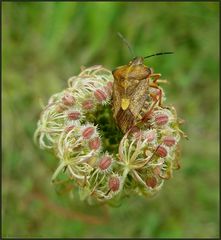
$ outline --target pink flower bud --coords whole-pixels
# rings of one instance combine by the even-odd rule
[[[98,166],[101,170],[105,170],[108,169],[109,165],[110,166],[112,162],[112,160],[110,156],[103,156],[100,161]]]
[[[100,138],[98,137],[96,137],[92,139],[89,141],[89,146],[91,150],[96,150],[100,147],[101,141],[100,143]]]
[[[139,141],[139,137],[140,139],[143,135],[143,131],[142,133],[141,129],[136,126],[133,126],[130,131],[137,141],[138,139]]]
[[[74,111],[69,113],[68,114],[68,118],[71,120],[75,120],[79,119],[81,114],[79,113],[81,112]]]
[[[159,114],[155,116],[155,120],[157,125],[161,126],[166,124],[167,122],[168,124],[169,119],[168,115],[164,114]]]
[[[107,84],[107,86],[111,91],[113,87],[113,82],[109,81]]]
[[[106,85],[105,87],[104,85],[104,88],[106,92],[109,96],[112,94],[113,87],[113,83],[109,81]]]
[[[70,106],[74,105],[75,101],[74,97],[70,94],[68,93],[66,93],[62,99],[63,104],[69,106]]]
[[[108,184],[110,189],[114,192],[115,192],[119,189],[120,185],[120,179],[117,177],[111,177],[109,180]]]
[[[159,176],[161,172],[161,167],[160,166],[156,166],[153,170],[153,172],[154,174]]]
[[[157,185],[157,179],[154,177],[149,177],[148,179],[147,177],[146,184],[147,186],[153,188]]]
[[[154,89],[154,87],[152,91],[158,96],[161,95],[161,90],[159,89]]]
[[[93,101],[91,100],[87,100],[82,103],[82,108],[86,110],[88,110],[92,109],[94,105],[93,106]]]
[[[167,151],[163,146],[159,146],[156,151],[156,154],[161,157],[162,157],[162,158],[167,156]]]
[[[155,132],[151,131],[152,132],[148,132],[146,136],[147,142],[151,142],[155,139],[156,135],[155,137]]]
[[[141,130],[137,132],[136,132],[133,134],[136,140],[139,140],[143,135]]]
[[[170,147],[174,145],[175,145],[176,141],[174,137],[172,136],[168,136],[164,137],[163,141],[165,145]]]
[[[93,135],[94,131],[95,131],[93,127],[88,127],[84,129],[82,133],[82,135],[84,139],[88,139]]]
[[[97,89],[94,93],[95,98],[100,102],[104,101],[105,99],[106,101],[107,96],[105,92],[103,90],[99,89]]]
[[[106,92],[107,96],[110,96],[111,94],[111,90],[106,86],[104,86],[105,94]]]
[[[71,126],[67,126],[65,129],[65,130],[67,133],[71,131],[73,129],[74,129],[75,126],[73,125],[69,125]]]

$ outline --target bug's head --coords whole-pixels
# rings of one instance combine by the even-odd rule
[[[144,58],[142,57],[134,57],[129,63],[129,65],[135,66],[138,65],[142,65],[144,62]]]
[[[112,71],[113,77],[114,75],[115,80],[120,81],[129,80],[127,79],[132,80],[136,79],[137,80],[141,80],[148,77],[152,72],[153,70],[145,65],[144,63],[145,59],[155,56],[166,54],[171,54],[174,52],[160,52],[162,53],[158,53],[150,55],[143,57],[133,57],[133,58],[128,64],[118,67]],[[135,56],[134,52],[128,41],[119,33],[118,34],[118,35],[123,41],[131,52],[132,56]]]

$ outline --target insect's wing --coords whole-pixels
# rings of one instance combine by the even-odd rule
[[[143,66],[129,66],[125,65],[125,66],[120,67],[113,72],[114,79],[113,90],[113,116],[116,122],[121,129],[124,133],[131,128],[134,124],[135,120],[140,112],[144,104],[147,97],[148,82],[147,77],[149,73],[147,71],[147,67]],[[124,100],[126,102],[124,105]]]
[[[115,80],[113,84],[113,107],[112,105],[113,109],[113,116],[116,120],[116,116],[121,106],[121,98],[118,84],[116,80]]]
[[[125,70],[123,69],[116,71],[118,72],[113,73],[114,77],[113,90],[113,116],[117,124],[124,134],[131,126],[132,128],[134,121],[134,117],[129,108],[125,110],[124,111],[121,107],[123,94],[124,94],[124,88],[120,85],[121,77],[121,71]]]
[[[137,117],[141,110],[147,98],[148,92],[148,80],[146,79],[142,79],[144,80],[141,80],[132,93],[130,97],[130,103],[129,108],[135,118]]]
[[[126,110],[123,110],[121,107],[117,113],[116,118],[116,120],[118,125],[124,134],[125,133],[126,133],[130,128],[134,126],[134,123],[135,119],[132,113],[128,107]]]

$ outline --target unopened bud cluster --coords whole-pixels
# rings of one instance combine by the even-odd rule
[[[93,122],[89,122],[87,118],[88,114],[95,114],[97,107],[100,106],[110,107],[112,93],[113,77],[111,71],[99,65],[83,69],[79,75],[73,77],[68,80],[68,87],[63,91],[56,94],[52,95],[47,104],[42,111],[35,134],[35,140],[42,149],[52,149],[59,160],[59,164],[52,177],[54,183],[64,169],[68,177],[79,190],[81,199],[87,199],[90,203],[94,200],[99,201],[108,201],[112,199],[120,199],[124,196],[129,196],[133,194],[148,196],[152,196],[160,190],[165,180],[170,178],[173,174],[173,170],[179,167],[178,159],[179,151],[178,144],[182,134],[174,107],[163,107],[156,103],[150,115],[144,124],[135,126],[125,134],[119,143],[118,154],[111,153],[103,150],[103,143],[104,139],[100,136],[99,129]],[[145,110],[147,111],[155,101],[151,97],[154,90],[150,89],[147,95],[149,103]],[[162,101],[165,100],[163,89],[161,88],[163,98]]]

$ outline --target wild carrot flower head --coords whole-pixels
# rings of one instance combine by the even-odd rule
[[[119,142],[115,141],[117,134],[119,137],[119,132],[112,127],[112,119],[107,110],[110,106],[114,79],[113,80],[112,72],[100,65],[87,68],[83,68],[79,75],[71,77],[68,81],[68,86],[65,90],[51,96],[47,104],[42,111],[38,122],[36,131],[34,136],[36,141],[42,149],[51,148],[59,160],[59,164],[52,177],[54,183],[60,176],[64,172],[74,185],[79,187],[80,199],[87,199],[90,203],[94,201],[103,202],[118,199],[126,195],[139,194],[137,195],[151,196],[160,191],[166,179],[169,179],[173,174],[173,170],[179,168],[179,143],[180,139],[183,134],[179,127],[176,111],[174,107],[163,107],[158,103],[154,102],[153,94],[158,97],[162,94],[162,102],[165,102],[165,94],[162,88],[158,89],[150,88],[147,94],[148,102],[145,103],[142,112],[143,116],[153,109],[141,126],[137,123],[122,136]],[[108,151],[112,146],[116,146],[113,152]]]

